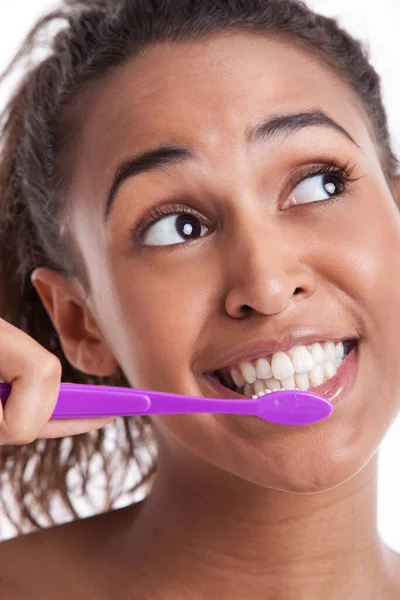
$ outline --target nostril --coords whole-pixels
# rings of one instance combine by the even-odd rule
[[[251,313],[253,309],[248,305],[242,305],[240,308],[240,312],[242,316],[247,316]]]
[[[293,295],[296,295],[302,292],[303,290],[303,289],[299,287],[295,289]]]

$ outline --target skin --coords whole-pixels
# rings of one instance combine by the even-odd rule
[[[195,395],[214,396],[201,373],[221,366],[221,356],[232,347],[251,340],[281,340],[293,331],[321,330],[321,338],[359,337],[358,377],[349,400],[328,419],[310,426],[285,428],[249,417],[210,415],[162,416],[153,419],[159,444],[159,467],[153,488],[146,502],[29,537],[26,547],[41,540],[42,557],[60,547],[64,556],[79,557],[74,595],[119,598],[134,592],[141,598],[282,600],[393,599],[400,595],[400,558],[384,546],[378,535],[376,521],[377,449],[399,411],[399,373],[400,221],[396,200],[400,186],[396,180],[391,190],[384,176],[369,123],[351,89],[308,53],[276,39],[244,33],[229,33],[189,44],[154,46],[88,90],[76,147],[69,198],[71,207],[69,223],[88,273],[91,293],[85,302],[82,286],[42,267],[36,270],[32,279],[57,329],[69,362],[87,373],[108,375],[120,365],[132,386]],[[211,231],[198,241],[172,246],[142,247],[129,238],[129,228],[153,206],[173,200],[196,208]],[[357,164],[351,176],[358,178],[336,202],[304,204],[284,209],[282,205],[292,192],[288,179],[306,165],[333,160]],[[185,145],[199,158],[127,179],[119,189],[107,225],[103,220],[104,205],[118,164],[130,155],[164,144]],[[316,126],[251,146],[245,142],[245,129],[268,117],[312,109],[322,110],[349,132],[359,147],[331,128]],[[61,573],[47,567],[48,590],[60,583]]]

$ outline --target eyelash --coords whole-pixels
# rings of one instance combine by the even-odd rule
[[[292,191],[299,183],[316,175],[333,174],[339,178],[345,188],[342,193],[327,199],[321,201],[318,203],[332,202],[345,193],[350,183],[357,181],[361,177],[355,178],[350,177],[358,165],[349,161],[342,163],[333,158],[330,162],[322,163],[305,167],[292,178],[289,180]],[[145,234],[152,225],[166,216],[180,214],[189,214],[195,216],[205,226],[204,219],[196,210],[189,206],[178,204],[170,204],[168,205],[152,207],[140,221],[132,228],[131,232],[137,239],[142,240]]]
[[[293,190],[299,183],[316,175],[333,174],[339,178],[344,187],[343,193],[345,193],[349,184],[360,179],[360,177],[356,178],[352,178],[351,176],[358,165],[349,160],[343,163],[333,158],[330,162],[313,165],[304,167],[300,172],[298,172],[294,178],[290,179],[290,183]],[[326,202],[334,200],[339,194],[326,200]],[[324,200],[319,201],[324,203]]]

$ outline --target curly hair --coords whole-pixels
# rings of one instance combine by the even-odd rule
[[[0,176],[0,269],[1,273],[0,316],[27,333],[60,359],[63,370],[62,381],[69,382],[129,386],[121,369],[112,377],[90,377],[75,369],[64,356],[57,333],[30,280],[30,275],[37,266],[49,266],[67,277],[77,276],[89,294],[87,276],[66,223],[68,179],[71,168],[68,157],[77,127],[80,95],[91,83],[138,54],[144,47],[157,42],[196,40],[204,36],[228,30],[248,31],[263,35],[274,35],[296,47],[301,47],[341,78],[355,93],[365,114],[380,155],[382,169],[390,185],[400,164],[392,151],[385,110],[382,103],[380,78],[370,63],[368,48],[341,28],[337,20],[316,14],[299,0],[65,0],[60,7],[42,18],[31,31],[2,78],[7,77],[23,66],[23,75],[18,87],[5,108],[1,120]],[[131,494],[150,485],[156,469],[156,448],[150,420],[143,417],[123,417],[101,430],[60,439],[38,440],[23,446],[3,446],[0,450],[1,482],[12,490],[9,499],[0,494],[2,509],[20,533],[56,523],[54,501],[58,500],[70,520],[80,517],[72,501],[71,473],[77,468],[80,475],[79,493],[86,498],[90,497],[88,485],[94,476],[91,465],[100,459],[100,471],[104,475],[106,494],[102,511],[113,509],[123,493]],[[129,490],[123,489],[132,468],[138,476]],[[118,485],[113,481],[117,463],[123,470]],[[40,48],[46,50],[45,57],[35,58]],[[110,445],[107,434],[113,430],[114,442]]]

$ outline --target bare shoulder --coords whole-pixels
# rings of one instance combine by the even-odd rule
[[[102,596],[96,588],[96,573],[100,564],[104,564],[101,555],[108,532],[118,533],[118,529],[124,527],[124,513],[127,509],[123,508],[20,536],[0,543],[0,600],[43,600],[52,599],[62,600],[95,598],[101,600]]]

